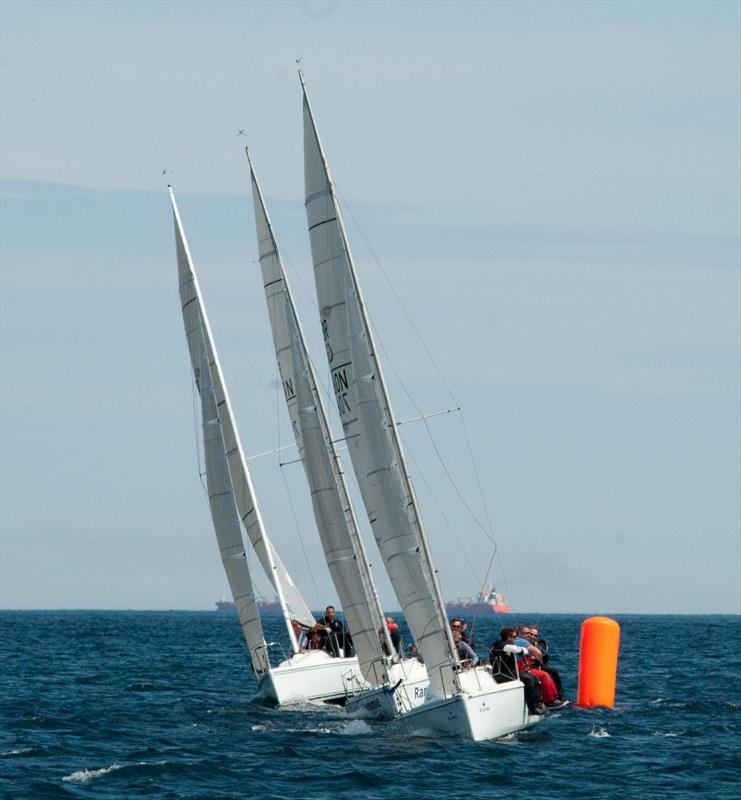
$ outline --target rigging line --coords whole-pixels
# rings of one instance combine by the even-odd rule
[[[301,547],[306,565],[314,590],[314,595],[317,599],[320,596],[313,571],[309,562],[308,556],[297,517],[291,493],[284,470],[281,464],[280,472],[283,482],[295,528]]]
[[[290,270],[292,275],[298,283],[306,297],[310,301],[316,302],[316,294],[308,288],[297,268],[283,247],[278,245],[277,241],[275,241],[276,254]]]
[[[281,261],[291,272],[292,280],[295,279],[306,297],[316,310],[316,293],[311,291],[307,286],[295,264],[283,247],[278,241],[275,235],[274,227],[271,221],[272,242],[275,252],[275,258]],[[323,378],[321,370],[317,368],[309,351],[307,346],[306,351],[307,357],[314,371],[317,380],[324,393],[325,398],[330,399],[329,385],[331,387],[331,371],[328,366],[329,381]],[[332,408],[332,404],[330,401],[329,420],[331,429]],[[298,308],[296,312],[298,317]],[[286,288],[284,285],[284,293]]]
[[[410,326],[414,332],[425,353],[455,405],[459,405],[457,399],[432,355],[419,331],[415,325],[400,296],[397,292],[380,261],[348,203],[333,181],[333,189],[352,219],[383,277],[390,289],[396,301]]]
[[[500,552],[497,552],[497,558],[502,576],[502,580],[504,584],[505,597],[511,600],[512,596],[511,592],[506,576],[502,559]]]
[[[332,406],[331,397],[329,389],[331,385],[331,369],[326,359],[323,360],[327,367],[327,379],[324,378],[321,368],[317,368],[312,356],[309,351],[307,342],[306,351],[306,356],[313,370],[318,383],[323,392],[324,399],[329,400],[329,406],[328,421],[331,429],[332,412]],[[313,305],[316,312],[317,300],[316,293],[310,292],[297,269],[282,247],[274,240],[276,255],[285,265],[289,267],[292,275],[297,280],[305,295]],[[299,317],[298,307],[296,309],[296,316]]]
[[[447,409],[408,419],[396,421],[395,425],[399,426],[410,423],[437,416],[439,416],[460,411],[460,407]]]
[[[498,549],[497,545],[495,544],[493,553],[488,565],[480,593],[480,594],[484,592],[486,588],[493,563],[497,553]],[[475,631],[476,625],[480,616],[480,612],[478,610],[474,612],[471,624],[470,638],[472,639]]]
[[[202,463],[201,456],[201,445],[198,433],[198,413],[196,395],[198,394],[195,376],[190,369],[192,397],[192,409],[195,445],[198,477],[206,496],[208,496],[208,490],[203,480],[205,473]]]
[[[482,524],[464,497],[449,471],[440,452],[424,414],[405,384],[396,368],[393,360],[390,356],[376,327],[371,320],[375,335],[385,356],[404,392],[421,417],[437,457],[445,473],[459,498],[477,526],[492,543],[497,544],[494,540],[487,508],[484,499],[484,509],[490,526],[489,530]],[[413,330],[443,384],[455,404],[459,405],[456,398],[433,358],[394,287],[367,239],[352,211],[338,191],[336,192],[352,217],[362,237],[369,249],[391,291]],[[484,498],[480,480],[474,463],[474,471],[477,477],[477,484],[483,500]],[[473,454],[469,443],[468,441],[469,453]]]
[[[208,307],[215,310],[229,336],[242,357],[249,367],[253,375],[257,385],[267,396],[272,405],[277,405],[270,386],[264,379],[238,339],[234,330],[229,323],[228,319],[211,293],[205,287],[201,286],[201,290],[208,300]]]
[[[491,538],[495,546],[494,555],[498,561],[507,597],[511,597],[509,585],[506,576],[502,555],[499,549],[498,544],[494,538],[493,533],[494,528],[488,505],[481,481],[480,475],[474,455],[470,438],[463,413],[461,413],[461,425],[480,496],[484,511],[488,527],[491,533]],[[487,580],[491,567],[491,563],[487,575]]]
[[[441,454],[426,417],[405,384],[396,368],[393,360],[383,344],[383,341],[374,325],[374,331],[386,360],[391,366],[392,371],[407,397],[419,414],[438,460],[447,478],[465,509],[466,509],[476,525],[492,543],[496,544],[492,535],[479,520],[465,498],[450,472]]]
[[[434,438],[426,420],[423,421],[435,453],[450,483],[457,495],[461,503],[468,512],[476,525],[495,546],[496,542],[492,535],[480,521],[466,500],[450,472],[439,450],[437,443]]]
[[[277,353],[275,353],[274,364],[275,401],[276,421],[276,430],[277,446],[276,453],[279,453],[282,448],[281,441],[281,433],[280,390],[283,390],[282,377],[280,371],[280,366]],[[269,320],[271,332],[275,329],[276,311],[276,305],[278,301],[277,293],[270,297],[265,296],[267,300]],[[280,465],[280,456],[278,455],[278,462]],[[275,350],[275,343],[272,348]]]
[[[494,530],[489,510],[476,461],[462,411],[460,419],[469,456],[474,473],[478,490],[483,507],[487,525],[493,540]]]
[[[265,456],[270,455],[281,452],[282,450],[289,449],[297,445],[290,443],[279,448],[266,451],[249,456],[245,457],[245,461],[249,462]]]
[[[437,508],[440,515],[448,528],[460,550],[473,576],[478,580],[477,568],[472,564],[468,557],[466,550],[457,535],[455,530],[440,504],[436,494],[427,480],[425,473],[411,450],[407,448],[409,455],[422,479],[424,484],[432,498],[433,502]]]
[[[291,539],[291,533],[284,524],[264,486],[258,486],[258,476],[252,475],[255,482],[255,494],[260,497],[260,503],[263,510],[264,517],[270,520],[269,524],[266,522],[266,529],[269,528],[273,531],[279,530],[284,539]],[[284,481],[283,471],[279,470]],[[304,554],[306,558],[306,552],[304,548]],[[299,539],[301,538],[299,528]],[[270,580],[269,575],[265,576]]]
[[[335,184],[333,183],[334,191],[353,220],[356,227],[378,267],[383,277],[432,365],[456,406],[460,407],[456,397],[432,355],[419,331],[415,325],[406,307],[377,256],[364,231],[349,205]],[[467,446],[474,471],[487,523],[489,527],[488,532],[484,531],[489,539],[493,541],[493,528],[485,497],[471,447],[466,428],[464,423],[463,428]],[[401,382],[407,395],[421,415],[421,411],[402,382]],[[388,354],[376,329],[376,336],[379,338],[387,358]],[[478,526],[483,530],[482,525],[469,509]],[[398,380],[399,376],[392,362],[390,362]],[[463,413],[461,409],[461,418],[463,421]]]

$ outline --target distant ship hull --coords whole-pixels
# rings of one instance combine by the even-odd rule
[[[279,601],[271,602],[263,600],[258,602],[258,607],[261,612],[281,612],[281,607]],[[220,612],[233,612],[237,610],[233,601],[221,600],[215,602],[216,610]]]
[[[451,613],[463,613],[474,614],[485,613],[489,611],[496,613],[509,613],[511,609],[510,604],[506,603],[498,604],[492,603],[492,604],[468,602],[454,601],[446,602],[445,606],[447,611]]]
[[[447,611],[454,614],[479,614],[491,611],[495,613],[509,613],[511,609],[510,604],[506,602],[502,594],[492,590],[488,592],[482,592],[478,594],[475,600],[471,598],[456,598],[455,600],[446,602],[445,606]]]

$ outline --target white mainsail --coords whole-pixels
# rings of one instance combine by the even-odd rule
[[[266,645],[254,591],[248,566],[229,473],[208,363],[208,358],[204,335],[203,322],[198,303],[187,302],[183,307],[183,317],[193,371],[201,402],[205,468],[210,509],[222,561],[255,673],[259,675],[269,668]],[[171,192],[175,224],[181,291],[181,299],[184,273],[180,263],[189,261],[187,247],[174,198]],[[189,280],[186,273],[185,283]]]
[[[315,623],[314,618],[266,534],[259,509],[256,504],[250,476],[247,468],[223,379],[210,328],[172,189],[170,189],[175,224],[180,296],[192,364],[195,371],[201,372],[202,354],[204,350],[217,413],[233,498],[240,519],[265,572],[278,595],[293,651],[298,653],[298,644],[290,622],[293,617],[309,627]],[[244,558],[244,571],[249,581],[249,572]],[[236,606],[237,594],[233,594]]]
[[[335,394],[354,469],[375,538],[395,592],[428,671],[431,686],[440,696],[450,696],[459,690],[457,676],[460,664],[450,632],[438,582],[397,431],[345,233],[340,210],[302,79],[303,90],[306,211],[323,334]]]
[[[195,373],[201,401],[205,469],[210,509],[222,561],[243,632],[247,642],[253,669],[258,676],[269,668],[267,650],[255,595],[248,567],[225,454],[205,347],[202,347],[201,367]]]
[[[313,509],[326,560],[350,630],[363,677],[371,684],[389,683],[378,632],[383,631],[389,653],[394,653],[336,449],[333,442],[326,414],[268,214],[251,160],[249,160],[260,266],[279,371],[294,435],[310,489]]]

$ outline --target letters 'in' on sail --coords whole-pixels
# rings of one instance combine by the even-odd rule
[[[346,696],[348,684],[362,689],[367,685],[357,672],[357,658],[334,658],[324,651],[300,651],[291,623],[293,618],[308,626],[314,623],[313,617],[265,533],[234,421],[201,295],[180,220],[178,209],[171,191],[171,199],[175,223],[181,305],[193,370],[199,390],[204,424],[204,446],[209,499],[220,551],[250,652],[252,663],[257,676],[259,694],[280,704],[310,700],[341,700]],[[270,664],[239,527],[240,517],[249,539],[276,591],[294,654],[275,666]]]
[[[269,217],[251,160],[248,153],[260,265],[279,372],[296,442],[309,485],[315,519],[328,566],[352,635],[362,674],[369,683],[379,685],[389,682],[379,636],[381,630],[386,639],[388,652],[394,653],[370,570],[336,449],[334,445],[314,372]]]
[[[452,639],[437,578],[396,427],[340,213],[302,78],[303,96],[306,209],[323,332],[338,405],[359,486],[384,563],[429,673],[431,695],[425,702],[395,718],[401,730],[426,729],[461,735],[478,741],[495,738],[533,725],[539,717],[529,715],[524,700],[523,685],[518,679],[498,684],[485,667],[463,668]]]
[[[460,664],[451,636],[438,583],[385,387],[361,293],[357,281],[339,207],[304,86],[304,142],[306,210],[322,329],[337,402],[354,469],[374,535],[394,589],[428,671],[431,687],[441,696],[449,696],[458,691],[457,676]]]

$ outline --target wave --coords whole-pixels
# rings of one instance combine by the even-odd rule
[[[336,732],[340,735],[357,736],[372,733],[372,728],[368,723],[360,719],[354,719],[338,731]]]
[[[704,712],[716,705],[721,706],[733,706],[733,704],[725,702],[717,704],[694,700],[679,700],[659,697],[650,701],[650,705],[658,708],[667,709],[673,709]]]
[[[607,730],[603,727],[593,726],[592,730],[588,734],[589,737],[598,738],[610,738],[611,736]]]
[[[87,770],[89,769],[80,770],[63,777],[62,780],[66,782],[81,783],[86,783],[96,778],[112,772],[121,769],[121,765],[115,763],[107,767],[95,770]]]
[[[27,747],[6,751],[0,752],[0,759],[5,759],[12,758],[20,756],[26,756],[39,753],[39,749],[32,747]]]
[[[139,692],[150,691],[160,691],[164,692],[169,691],[176,691],[177,687],[170,686],[148,682],[141,682],[137,683],[131,684],[127,687],[127,691],[135,691]]]
[[[132,773],[138,775],[142,773],[152,775],[158,775],[173,768],[177,771],[181,769],[182,765],[173,764],[165,760],[160,761],[141,761],[133,763],[121,764],[115,763],[107,767],[96,769],[85,769],[76,771],[62,778],[62,781],[76,783],[87,783],[94,779],[117,771],[122,770],[126,773]]]

